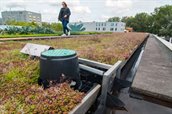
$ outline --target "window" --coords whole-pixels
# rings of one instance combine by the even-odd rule
[[[107,28],[103,28],[103,31],[107,30],[105,29]]]
[[[114,28],[110,28],[110,31],[114,31]]]
[[[115,28],[115,31],[117,31],[117,28]]]
[[[30,12],[28,12],[28,14],[33,14]]]
[[[101,25],[99,22],[99,27]]]
[[[102,22],[102,27],[104,25]]]
[[[100,30],[100,28],[97,29]]]
[[[104,23],[104,26],[106,26],[106,23]]]
[[[29,19],[32,20],[31,16]]]
[[[116,22],[116,27],[118,25]]]
[[[96,30],[97,32],[97,27]]]
[[[111,26],[114,26],[114,23],[111,23]]]

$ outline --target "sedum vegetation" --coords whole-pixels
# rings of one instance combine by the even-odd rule
[[[37,85],[37,79],[39,75],[39,60],[30,60],[28,56],[20,53],[20,51],[26,43],[30,42],[31,43],[44,44],[52,46],[55,48],[63,48],[72,49],[77,51],[79,57],[85,58],[98,61],[104,63],[113,64],[119,60],[125,61],[137,47],[147,36],[149,34],[141,33],[115,33],[113,34],[109,34],[89,36],[78,36],[75,38],[65,39],[44,40],[17,42],[6,42],[0,44],[0,113],[4,114],[19,113],[17,114],[24,113],[40,113],[65,114],[72,110],[77,104],[81,102],[82,98],[84,97],[84,93],[81,93],[70,88],[68,84],[64,83],[56,85],[44,91],[40,86]]]

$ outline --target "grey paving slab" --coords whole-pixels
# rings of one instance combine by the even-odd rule
[[[164,100],[170,102],[172,102],[172,64],[169,51],[156,39],[152,36],[150,36],[146,45],[144,53],[142,58],[137,72],[135,77],[133,81],[132,87],[131,87],[133,91],[146,95],[159,99]]]

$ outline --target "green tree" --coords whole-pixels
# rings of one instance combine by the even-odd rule
[[[51,24],[46,22],[42,22],[42,26],[47,28],[51,28]]]
[[[59,32],[57,31],[62,31],[62,24],[60,23],[51,23],[51,27],[49,28],[54,29],[52,30]]]
[[[6,21],[6,24],[9,25],[22,26],[26,26],[35,27],[39,26],[37,23],[33,22],[21,22],[23,21],[19,22],[14,20],[10,20]]]
[[[123,22],[125,22],[127,27],[131,27],[135,30],[133,31],[142,32],[150,32],[152,28],[153,19],[152,16],[146,13],[139,13],[135,15],[135,17],[130,16],[132,17],[124,17],[120,20]]]
[[[130,16],[132,17],[126,17],[128,16],[124,17],[121,19],[121,22],[127,23],[126,24],[127,27],[132,27],[132,26],[134,22],[134,17]]]
[[[153,14],[152,12],[153,20],[154,18],[153,27],[154,28],[152,32],[156,34],[162,35],[165,36],[170,36],[171,38],[172,34],[172,31],[171,33],[172,27],[172,5],[167,5],[157,8],[156,7]]]
[[[135,18],[133,19],[134,23],[132,23],[132,25],[135,31],[140,32],[149,32],[150,29],[152,25],[152,20],[150,19],[152,19],[150,15],[146,13],[138,13],[140,14],[136,14]]]
[[[111,17],[113,18],[109,18],[108,21],[109,22],[120,22],[120,17]]]
[[[36,28],[37,27],[41,27],[41,26],[45,28],[51,29],[57,32],[60,31],[62,31],[62,24],[60,23],[52,23],[42,22],[42,23],[38,25],[37,23],[33,22],[18,22],[14,20],[9,20],[5,23],[8,25],[12,25],[26,27],[31,27]]]

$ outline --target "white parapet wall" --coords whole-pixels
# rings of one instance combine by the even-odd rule
[[[172,38],[170,38],[170,43],[172,43]]]
[[[85,29],[85,31],[90,32],[124,32],[126,25],[125,23],[121,22],[73,22],[69,24],[76,25],[82,24]]]
[[[172,51],[172,44],[169,42],[160,37],[156,35],[153,35],[161,42]]]

